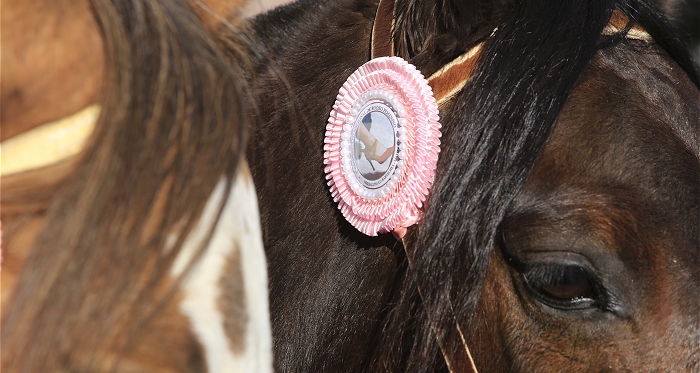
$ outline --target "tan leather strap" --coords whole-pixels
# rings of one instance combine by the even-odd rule
[[[393,56],[393,41],[394,13],[395,0],[380,0],[373,25],[371,37],[371,59],[383,57]]]
[[[438,106],[448,101],[464,87],[471,76],[482,50],[484,42],[482,42],[449,63],[428,78],[428,82],[431,87]]]
[[[603,31],[603,35],[611,35],[620,32],[622,32],[629,27],[630,22],[629,18],[619,11],[614,10],[608,24]],[[649,42],[654,39],[640,25],[636,23],[629,28],[624,36],[628,39],[640,40]]]

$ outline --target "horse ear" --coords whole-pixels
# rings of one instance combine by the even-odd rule
[[[410,61],[426,73],[431,73],[437,70],[441,65],[463,53],[491,34],[496,27],[510,14],[515,6],[515,0],[476,0],[472,1],[458,0],[396,0],[395,13],[394,42],[396,54]]]

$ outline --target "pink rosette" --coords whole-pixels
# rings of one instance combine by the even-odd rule
[[[421,219],[423,205],[434,179],[437,161],[440,150],[440,126],[437,106],[430,87],[421,73],[412,65],[399,57],[381,57],[369,61],[353,73],[342,86],[329,117],[324,142],[324,160],[326,177],[332,196],[345,218],[362,233],[373,236],[379,233],[392,232],[401,238],[407,228]]]

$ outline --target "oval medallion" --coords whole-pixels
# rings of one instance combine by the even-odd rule
[[[352,152],[355,156],[353,169],[361,184],[369,189],[376,190],[386,186],[392,175],[398,160],[396,134],[398,130],[398,120],[395,114],[387,102],[382,100],[372,100],[363,107],[353,126],[353,135]]]

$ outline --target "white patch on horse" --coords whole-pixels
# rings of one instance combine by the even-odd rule
[[[257,201],[247,164],[241,163],[227,202],[217,223],[210,243],[205,252],[186,277],[182,287],[184,298],[180,304],[181,311],[189,318],[193,330],[204,350],[208,372],[272,372],[272,343],[268,302],[266,258],[264,253]],[[244,350],[240,352],[233,352],[224,327],[225,316],[217,303],[221,296],[221,281],[227,261],[237,247],[240,251],[240,260],[244,283],[246,312],[248,316],[245,332]],[[199,222],[185,241],[181,251],[172,268],[173,277],[182,274],[206,236],[213,223],[224,195],[225,181],[221,180],[215,188],[205,207]]]

